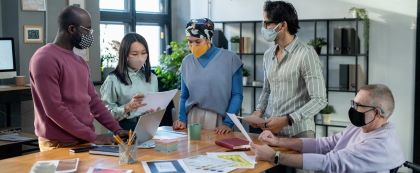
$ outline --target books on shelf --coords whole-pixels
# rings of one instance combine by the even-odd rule
[[[349,28],[334,28],[334,33],[333,38],[334,42],[334,53],[337,54],[341,54],[345,55],[356,54],[360,53],[360,40],[358,36],[357,37],[356,29],[351,27]]]
[[[340,89],[354,90],[357,90],[361,87],[365,85],[365,75],[360,65],[361,64],[340,64],[339,67],[339,85]],[[357,78],[356,75],[356,69],[357,71]],[[357,85],[357,89],[356,89],[356,85]]]
[[[241,37],[240,40],[240,53],[252,53],[252,44],[253,44],[250,37]]]

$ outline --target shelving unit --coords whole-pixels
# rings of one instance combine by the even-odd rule
[[[364,41],[368,41],[368,38],[364,38],[363,29],[363,20],[352,18],[343,18],[341,19],[311,19],[299,20],[300,28],[297,35],[302,42],[307,43],[311,39],[319,37],[325,38],[328,44],[323,47],[319,56],[323,67],[323,72],[327,90],[327,96],[329,103],[334,106],[337,111],[336,117],[333,118],[334,121],[348,123],[347,112],[350,105],[350,101],[355,95],[360,84],[367,84],[369,69],[369,51],[368,47],[364,47]],[[232,36],[248,37],[251,42],[250,47],[250,51],[246,53],[237,53],[244,63],[244,67],[248,69],[251,74],[248,80],[263,82],[263,71],[262,62],[264,53],[273,43],[266,42],[261,35],[260,30],[262,23],[261,21],[216,21],[215,28],[223,31],[228,41]],[[354,40],[357,40],[351,46],[360,50],[349,54],[342,54],[334,53],[334,28],[353,28],[355,31]],[[241,115],[252,113],[255,109],[257,103],[263,86],[253,86],[248,84],[244,86],[244,102],[243,100]],[[356,70],[353,70],[356,82],[354,88],[344,88],[340,87],[339,76],[339,68],[340,64],[344,64],[355,65]],[[333,126],[329,124],[316,123],[316,126]],[[361,77],[364,77],[363,81],[358,82],[360,78],[358,73],[362,73]],[[229,43],[229,50],[231,47],[231,43]]]

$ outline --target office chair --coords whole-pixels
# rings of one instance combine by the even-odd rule
[[[412,170],[414,171],[412,172],[420,172],[420,165],[406,161],[403,165],[401,165],[408,168]],[[401,166],[397,167],[393,169],[390,170],[390,173],[397,173],[398,170]]]

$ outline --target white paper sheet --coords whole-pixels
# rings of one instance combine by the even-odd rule
[[[134,115],[138,115],[143,113],[152,109],[156,110],[157,108],[164,109],[166,108],[169,103],[173,98],[175,95],[177,91],[177,89],[172,90],[163,92],[157,92],[145,93],[144,96],[143,103],[144,103],[148,104],[144,106],[139,108],[132,112]],[[132,118],[135,116],[131,115],[133,116],[131,116],[127,118]]]
[[[239,120],[236,116],[235,114],[227,113],[227,114],[229,117],[231,119],[241,132],[246,138],[249,142],[252,142],[252,140],[248,134]]]

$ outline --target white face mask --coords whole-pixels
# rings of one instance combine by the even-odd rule
[[[135,70],[139,70],[140,68],[144,66],[145,62],[146,59],[140,58],[142,59],[136,58],[128,58],[128,66],[133,69]]]
[[[261,33],[264,39],[269,42],[273,42],[276,38],[278,34],[281,31],[277,32],[276,31],[277,27],[280,26],[281,23],[280,22],[277,26],[272,29],[268,29],[263,26],[261,28]]]

